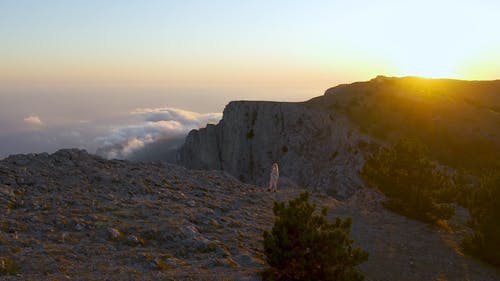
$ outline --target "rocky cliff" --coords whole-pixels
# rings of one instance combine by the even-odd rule
[[[344,198],[350,196],[362,183],[357,172],[363,162],[363,158],[360,147],[367,143],[367,138],[361,135],[349,122],[346,118],[313,103],[289,103],[254,101],[235,101],[228,104],[224,110],[223,119],[216,125],[210,125],[203,129],[191,131],[179,153],[179,164],[194,169],[221,169],[245,182],[261,185],[267,184],[272,163],[277,162],[280,167],[280,186],[296,185],[313,190],[321,190],[338,197]]]
[[[280,186],[296,185],[312,190],[320,190],[340,198],[349,197],[362,183],[357,173],[363,162],[363,155],[378,144],[390,143],[402,138],[414,138],[428,146],[432,160],[461,169],[480,170],[496,162],[500,155],[500,81],[468,81],[411,77],[396,78],[379,76],[369,81],[336,86],[326,91],[325,95],[300,103],[287,103],[256,101],[237,101],[229,103],[224,110],[223,118],[218,124],[190,132],[179,154],[179,163],[189,168],[210,170],[219,169],[227,172],[245,182],[261,185],[267,184],[272,163],[277,161],[281,171]]]

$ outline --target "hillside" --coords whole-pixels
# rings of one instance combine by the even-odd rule
[[[358,171],[364,162],[364,157],[375,148],[405,138],[417,139],[429,148],[429,156],[440,163],[461,169],[466,169],[478,174],[491,168],[500,158],[500,81],[466,81],[443,79],[429,79],[414,77],[394,78],[380,76],[369,81],[337,86],[326,91],[325,95],[301,103],[285,103],[254,101],[237,101],[229,103],[225,108],[223,118],[218,124],[190,132],[184,145],[180,150],[180,164],[188,168],[209,170],[218,169],[225,171],[245,182],[265,185],[272,163],[277,162],[283,175],[292,184],[315,190],[320,190],[339,198],[348,198],[364,185],[359,178]]]
[[[0,205],[1,209],[0,256],[11,260],[20,267],[15,275],[0,276],[4,280],[259,280],[258,273],[264,266],[262,247],[262,232],[272,226],[272,201],[295,198],[303,189],[292,187],[281,187],[278,193],[265,193],[265,187],[245,184],[221,171],[192,171],[165,163],[140,163],[103,159],[79,150],[62,150],[51,155],[45,154],[15,155],[0,161]],[[313,193],[312,200],[320,206],[328,206],[330,220],[335,216],[353,216],[352,236],[359,245],[370,253],[370,259],[360,267],[369,280],[499,280],[500,272],[461,254],[456,245],[465,230],[457,224],[464,221],[463,215],[456,217],[451,229],[445,230],[407,219],[381,208],[381,195],[365,188],[346,201],[339,201],[320,193]]]
[[[461,168],[474,169],[487,167],[500,158],[500,80],[494,81],[466,81],[446,79],[428,79],[416,77],[393,78],[380,76],[369,81],[337,86],[326,91],[325,95],[314,99],[310,102],[326,107],[332,112],[339,112],[347,117],[364,133],[369,135],[378,140],[392,142],[403,137],[418,139],[427,145],[435,159],[445,164]]]
[[[353,218],[352,236],[357,245],[369,252],[371,258],[359,267],[368,280],[500,280],[499,270],[463,254],[458,246],[463,237],[472,230],[466,224],[469,217],[467,210],[455,204],[457,214],[438,227],[409,219],[383,208],[384,197],[378,192],[366,187],[359,174],[366,157],[376,148],[406,137],[418,139],[429,148],[429,157],[441,164],[468,170],[477,175],[491,168],[500,157],[500,81],[485,82],[427,79],[413,77],[399,78],[378,77],[369,81],[337,86],[326,91],[325,95],[300,103],[237,101],[229,103],[219,124],[191,131],[178,155],[179,164],[194,170],[171,164],[106,160],[79,150],[61,150],[53,154],[14,155],[0,161],[0,280],[259,280],[259,273],[265,266],[261,234],[272,227],[272,201],[293,199],[304,190],[310,190],[315,204],[329,207],[328,218],[349,216]],[[272,162],[280,164],[279,193],[265,192]]]

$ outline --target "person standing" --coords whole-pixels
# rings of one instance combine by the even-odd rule
[[[279,177],[279,168],[277,163],[273,163],[271,172],[270,177],[270,179],[268,191],[275,192],[277,192],[277,185]]]

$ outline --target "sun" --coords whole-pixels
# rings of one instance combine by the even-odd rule
[[[438,46],[430,44],[427,42],[413,42],[413,44],[405,46],[407,48],[393,49],[389,57],[395,73],[398,76],[418,76],[432,78],[457,78],[459,73],[460,67],[466,59],[466,54],[456,49],[451,48],[451,46]]]
[[[430,56],[427,54],[415,54],[415,56],[400,58],[396,65],[396,71],[399,76],[418,76],[432,78],[452,78],[456,77],[457,73],[457,63],[459,62],[459,58],[455,60],[447,58],[443,56],[438,57]]]

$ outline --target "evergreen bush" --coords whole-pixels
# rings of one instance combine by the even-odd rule
[[[264,244],[266,259],[270,267],[263,274],[264,280],[286,281],[291,280],[316,280],[353,281],[363,280],[363,275],[355,269],[355,266],[367,260],[369,254],[353,246],[353,241],[349,236],[351,225],[351,218],[342,219],[337,217],[332,224],[326,220],[327,208],[323,209],[319,215],[315,213],[316,205],[309,202],[309,192],[304,192],[297,198],[289,201],[288,206],[283,202],[275,202],[273,209],[275,217],[275,222],[271,232],[264,232]]]
[[[458,189],[453,178],[444,171],[437,168],[437,166],[426,157],[426,149],[421,143],[404,138],[389,148],[379,148],[367,159],[361,172],[362,176],[366,182],[375,187],[387,196],[387,201],[383,204],[391,210],[421,221],[433,223],[441,219],[449,219],[454,213],[454,207],[450,203],[457,200]]]

